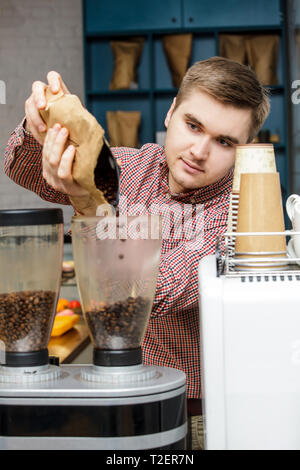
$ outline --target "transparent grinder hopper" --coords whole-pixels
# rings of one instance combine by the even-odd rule
[[[34,382],[52,379],[58,376],[60,372],[59,367],[49,365],[48,346],[56,310],[56,305],[60,287],[63,249],[63,215],[61,209],[27,209],[25,210],[0,210],[0,363],[0,382]]]
[[[116,383],[149,379],[156,374],[155,368],[143,366],[141,344],[145,334],[153,302],[155,292],[161,252],[160,217],[147,215],[138,217],[126,216],[72,217],[72,238],[76,275],[85,319],[94,348],[93,361],[94,366],[87,371],[81,371],[85,379],[100,382]]]

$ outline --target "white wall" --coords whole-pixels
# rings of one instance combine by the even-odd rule
[[[56,70],[61,74],[69,89],[84,101],[84,81],[82,23],[82,0],[0,0],[0,80],[5,82],[6,88],[6,104],[2,104],[0,95],[0,149],[2,160],[0,167],[0,209],[14,208],[55,206],[44,201],[34,194],[15,184],[4,174],[3,167],[4,150],[11,132],[24,116],[24,102],[30,94],[33,81],[38,80],[46,81],[47,71]],[[67,228],[73,212],[72,207],[62,206],[56,206],[63,208]]]

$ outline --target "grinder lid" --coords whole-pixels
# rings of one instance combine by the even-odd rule
[[[0,226],[17,226],[38,225],[59,224],[63,224],[63,213],[62,209],[50,208],[44,209],[29,209],[7,210],[0,210]]]

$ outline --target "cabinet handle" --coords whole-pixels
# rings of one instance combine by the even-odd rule
[[[172,17],[171,21],[174,23],[176,23],[177,19],[174,17]]]
[[[194,20],[194,18],[190,17],[189,20],[189,21],[191,24]]]

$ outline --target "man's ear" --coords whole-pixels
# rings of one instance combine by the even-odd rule
[[[173,100],[173,101],[167,113],[164,123],[166,128],[168,128],[168,127],[170,120],[171,117],[174,110],[174,109],[176,102],[176,96]]]

